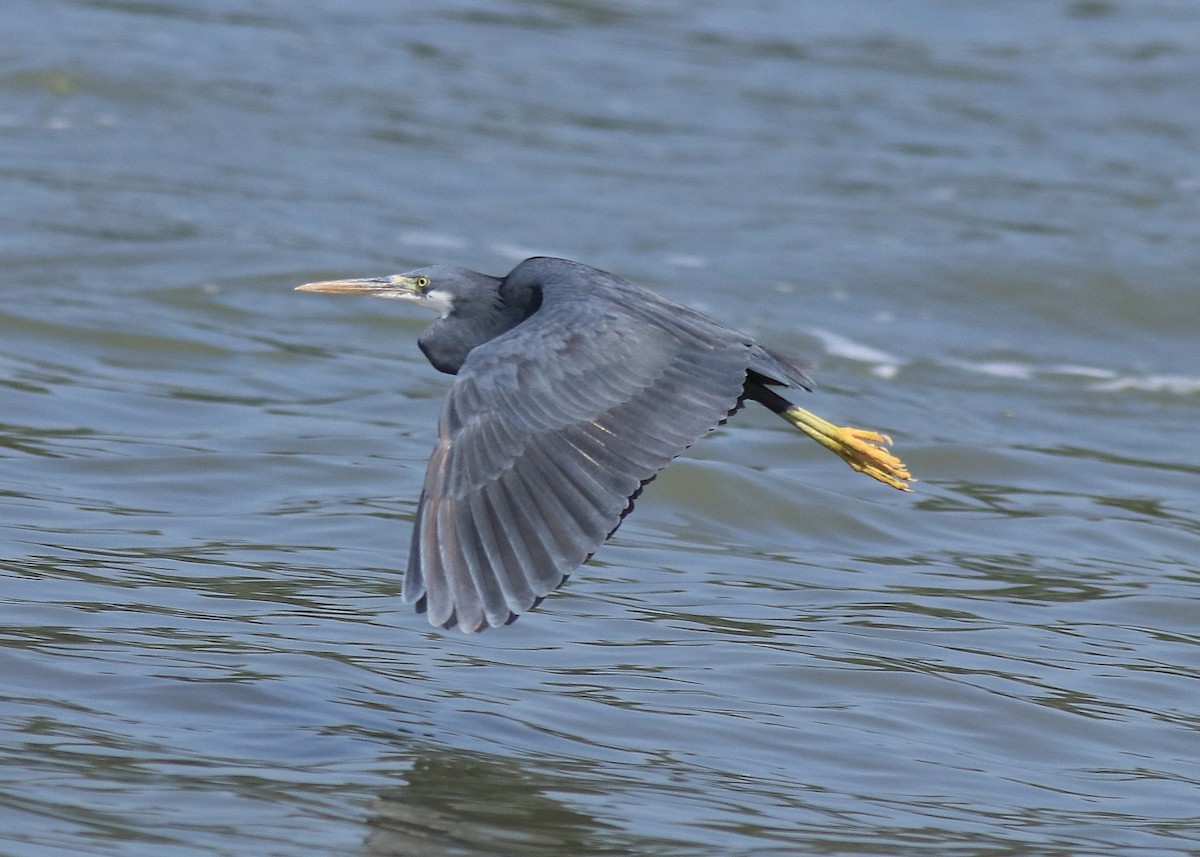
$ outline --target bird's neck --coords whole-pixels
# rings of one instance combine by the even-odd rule
[[[468,355],[473,349],[509,331],[534,313],[541,305],[541,288],[536,286],[523,286],[518,289],[506,289],[504,283],[500,282],[496,291],[485,299],[486,305],[481,302],[455,305],[449,314],[433,322],[418,340],[419,347],[433,366],[440,371],[449,374],[457,374]]]

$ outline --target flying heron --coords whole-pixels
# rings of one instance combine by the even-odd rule
[[[457,267],[433,266],[394,276],[307,283],[296,290],[367,295],[417,302],[441,315],[419,336],[418,345],[436,370],[457,376],[446,397],[415,520],[402,596],[436,626],[476,631],[509,623],[550,594],[616,530],[643,489],[673,459],[736,412],[748,399],[764,406],[862,472],[899,490],[908,490],[909,472],[886,448],[891,438],[873,431],[834,425],[785,399],[775,388],[812,389],[802,364],[705,315],[596,268],[560,258],[534,257],[521,262],[504,278]]]

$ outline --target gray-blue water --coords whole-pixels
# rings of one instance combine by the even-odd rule
[[[5,0],[0,68],[0,853],[7,855],[375,855],[1200,854],[1200,116],[1200,6],[1191,0],[845,3],[534,0],[381,3],[370,0]],[[446,378],[424,363],[414,339],[429,319],[400,304],[293,294],[297,282],[451,262],[499,273],[530,253],[560,254],[620,273],[809,359],[821,388],[802,402],[830,420],[887,430],[921,482],[906,496],[857,475],[761,409],[747,410],[664,472],[614,539],[563,590],[511,627],[474,636],[436,631],[400,604],[400,570]]]

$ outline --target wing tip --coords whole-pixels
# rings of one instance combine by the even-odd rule
[[[417,615],[426,615],[431,626],[448,630],[458,630],[465,634],[481,633],[492,628],[506,627],[515,623],[521,616],[538,608],[549,593],[533,598],[531,602],[521,610],[509,609],[506,617],[495,623],[481,611],[474,621],[469,621],[460,616],[458,609],[452,605],[449,615],[443,621],[439,621],[439,617],[429,610],[429,600],[427,594],[423,593],[411,602]],[[570,575],[564,575],[556,588],[560,588]]]

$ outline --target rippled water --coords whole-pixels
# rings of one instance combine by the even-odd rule
[[[0,852],[13,855],[478,854],[1200,854],[1200,470],[1193,441],[1199,416],[1200,8],[1187,0],[899,4],[472,2],[443,3],[10,0],[0,61],[0,619]],[[509,628],[472,637],[433,630],[399,604],[399,572],[445,381],[424,363],[413,342],[427,319],[388,303],[294,295],[291,285],[323,276],[386,273],[444,260],[499,273],[530,252],[563,254],[625,275],[811,359],[821,388],[804,403],[833,420],[886,429],[922,482],[906,497],[860,478],[764,412],[746,411],[663,474],[613,541],[538,610]]]

